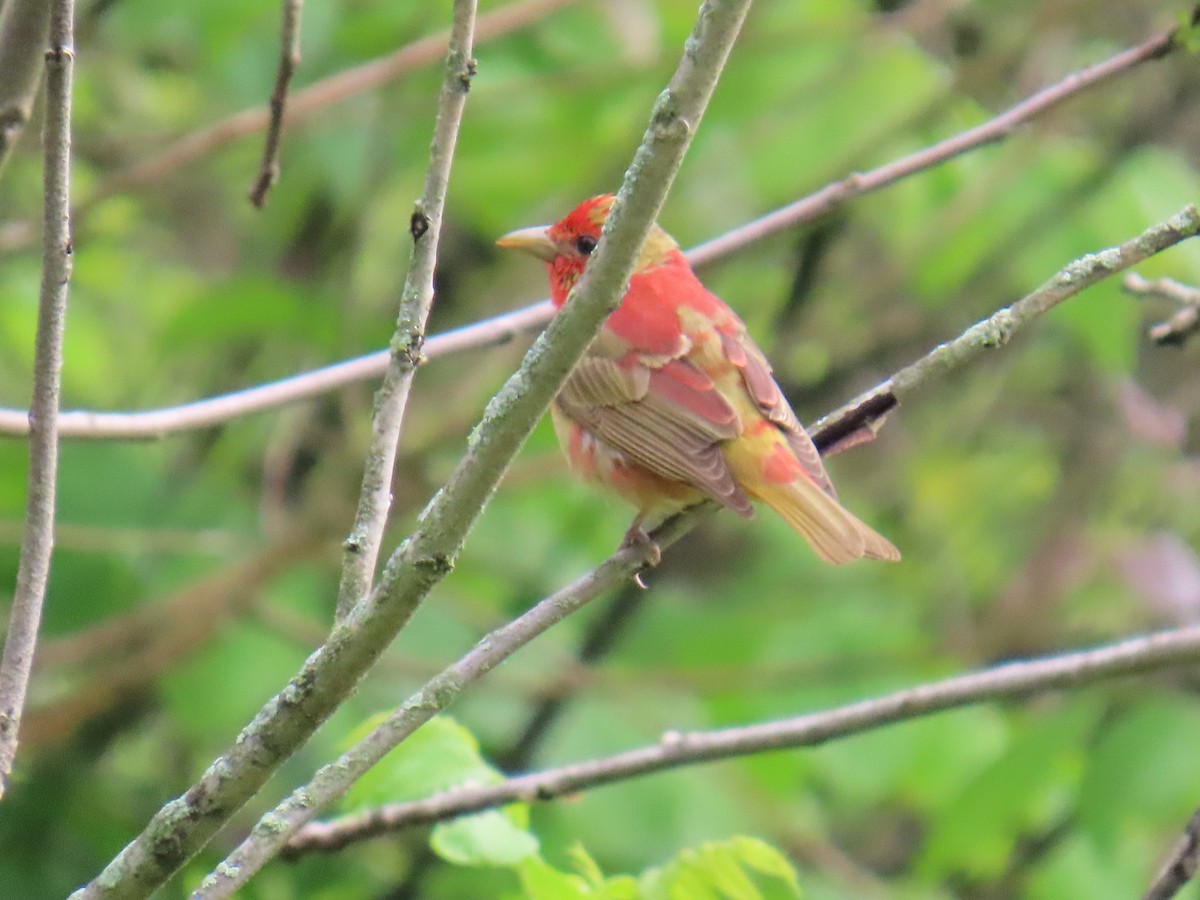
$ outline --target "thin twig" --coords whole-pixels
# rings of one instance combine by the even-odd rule
[[[865,173],[856,173],[827,185],[819,190],[736,231],[703,244],[693,250],[694,264],[702,264],[712,258],[732,253],[764,237],[819,218],[853,199],[916,173],[949,161],[967,152],[1006,139],[1022,124],[1086,90],[1148,61],[1159,59],[1176,49],[1176,29],[1171,29],[1095,65],[1078,70],[1056,83],[1039,91],[996,117],[938,143]]]
[[[925,684],[848,705],[786,719],[703,732],[669,732],[656,744],[606,757],[512,778],[495,785],[456,788],[423,800],[383,806],[327,822],[309,824],[288,843],[289,857],[310,851],[332,851],[374,835],[443,820],[508,803],[544,801],[603,785],[684,766],[777,750],[811,746],[942,711],[987,701],[1010,700],[1116,677],[1124,677],[1200,662],[1200,626],[1188,626],[1093,649],[1018,662]]]
[[[0,798],[4,794],[15,760],[20,724],[48,580],[54,537],[58,445],[57,422],[61,380],[62,348],[72,256],[70,229],[70,145],[74,0],[57,0],[50,4],[49,48],[45,53],[47,103],[44,144],[44,223],[43,263],[29,421],[30,435],[27,509],[18,572],[3,655],[0,661]]]
[[[335,614],[340,621],[367,594],[372,584],[391,501],[393,470],[401,427],[416,370],[423,360],[424,331],[434,298],[434,275],[453,155],[475,67],[473,52],[476,0],[455,0],[453,22],[423,193],[412,213],[409,230],[414,249],[401,293],[398,316],[382,384],[376,394],[371,433],[355,520],[345,544],[342,569]]]
[[[281,45],[276,79],[269,103],[270,117],[259,172],[249,191],[249,199],[256,208],[264,207],[267,194],[278,178],[280,170],[279,154],[288,90],[292,77],[301,60],[300,45],[302,0],[284,0],[281,18]]]
[[[2,171],[29,120],[41,80],[44,54],[48,39],[51,5],[45,0],[8,0],[0,5],[0,171]]]
[[[564,380],[617,301],[707,103],[750,0],[710,0],[704,6],[677,72],[655,105],[648,130],[628,172],[600,242],[569,304],[528,352],[523,362],[488,406],[459,466],[418,518],[416,531],[393,553],[373,594],[350,611],[287,686],[264,706],[233,743],[185,794],[165,805],[138,835],[94,880],[72,895],[77,898],[142,897],[156,889],[227,821],[343,701],[432,589],[452,568],[466,538],[506,470]]]
[[[1151,327],[1148,333],[1152,341],[1161,346],[1172,345],[1181,346],[1195,333],[1200,330],[1200,289],[1166,278],[1148,280],[1135,273],[1129,273],[1124,280],[1123,286],[1127,292],[1142,296],[1156,297],[1169,300],[1178,306],[1178,311],[1166,320]]]
[[[940,345],[927,355],[816,423],[811,430],[818,433],[833,429],[844,432],[856,426],[869,426],[873,418],[864,412],[878,397],[895,399],[902,402],[907,395],[950,369],[955,368],[987,350],[1003,346],[1020,327],[1091,285],[1120,272],[1200,232],[1200,215],[1195,206],[1189,205],[1173,217],[1148,229],[1140,235],[1116,247],[1085,256],[1065,267],[1036,290],[974,325],[955,340]]]
[[[383,86],[411,72],[442,60],[449,46],[450,32],[444,31],[414,41],[389,54],[327,77],[293,93],[289,103],[289,120],[296,125],[335,104]],[[240,139],[258,133],[269,126],[270,110],[261,106],[241,111],[180,139],[157,155],[134,165],[100,185],[81,205],[89,206],[112,195],[138,188],[171,175],[180,169]],[[521,0],[479,17],[475,34],[476,45],[491,40],[540,21],[556,11],[579,0]]]
[[[834,183],[769,214],[712,239],[688,251],[687,258],[696,267],[714,263],[780,231],[812,221],[848,201],[945,162],[972,149],[1003,139],[1019,125],[1082,91],[1150,59],[1161,58],[1175,48],[1170,31],[1092,67],[1074,73],[987,122],[909,156]],[[385,350],[273,382],[178,406],[135,412],[64,412],[60,425],[62,438],[103,440],[152,439],[183,431],[214,426],[240,416],[252,414],[327,393],[355,383],[379,377],[386,370],[389,354]],[[542,328],[554,312],[548,301],[542,302],[430,338],[425,345],[426,359],[502,344]],[[24,436],[27,432],[25,411],[0,408],[0,436]],[[505,23],[525,24],[516,12],[528,13],[536,3],[517,4],[493,14],[512,11]],[[290,111],[293,121],[305,91],[293,95]],[[480,33],[489,17],[480,18]]]
[[[1143,900],[1171,900],[1195,876],[1200,867],[1200,808],[1191,818],[1173,852],[1143,896]]]

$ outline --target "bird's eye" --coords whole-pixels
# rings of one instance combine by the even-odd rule
[[[597,239],[589,235],[580,235],[575,242],[575,248],[581,255],[590,255],[597,245]]]

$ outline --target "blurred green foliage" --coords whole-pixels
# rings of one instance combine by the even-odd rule
[[[1061,307],[1001,351],[937,383],[894,414],[878,440],[830,463],[845,502],[904,550],[902,565],[823,568],[780,520],[718,516],[669,553],[642,604],[599,663],[579,666],[576,649],[608,600],[541,637],[363,780],[346,809],[496,777],[517,749],[533,768],[653,743],[664,730],[727,726],[820,709],[994,661],[1085,645],[1192,618],[1200,612],[1200,463],[1197,347],[1154,349],[1142,335],[1171,308],[1124,295],[1111,280]],[[244,897],[783,897],[1127,897],[1137,895],[1199,801],[1194,671],[909,722],[821,747],[662,774],[542,805],[481,814],[431,831],[413,832],[264,870]],[[351,523],[370,411],[371,386],[159,442],[64,445],[58,548],[17,778],[0,817],[0,882],[7,897],[57,897],[96,873],[167,799],[181,793],[321,640],[333,610],[339,541]],[[244,199],[262,148],[254,134],[132,189],[109,190],[115,176],[192,131],[268,97],[277,55],[277,5],[218,2],[186,6],[122,0],[81,5],[75,122],[76,255],[64,373],[66,408],[135,409],[169,405],[277,378],[386,345],[409,248],[406,222],[422,182],[438,81],[436,65],[322,110],[285,132],[281,180],[260,212]],[[1178,53],[1125,74],[994,144],[857,201],[813,226],[767,240],[701,274],[748,321],[803,418],[813,419],[1051,276],[1063,263],[1130,237],[1196,199],[1195,58]],[[760,0],[662,215],[685,246],[714,236],[819,187],[973,126],[1036,89],[1170,25],[1177,10],[1148,2],[888,3]],[[454,168],[432,330],[473,321],[545,296],[539,267],[492,249],[500,232],[558,217],[585,196],[615,188],[693,21],[695,0],[576,3],[477,48],[478,67]],[[569,480],[543,424],[486,512],[459,563],[354,697],[162,896],[183,896],[279,797],[343,748],[351,735],[499,624],[604,558],[620,540],[629,511]],[[392,547],[464,449],[467,432],[522,350],[511,346],[432,363],[419,374],[397,469]],[[28,393],[40,257],[18,226],[38,220],[40,165],[36,122],[0,183],[0,399],[19,407]],[[299,88],[447,26],[451,5],[360,1],[306,5]],[[13,584],[25,489],[24,444],[0,442],[0,571]],[[1200,282],[1200,244],[1148,261],[1142,274]],[[533,708],[553,696],[565,705],[542,741],[515,748]]]

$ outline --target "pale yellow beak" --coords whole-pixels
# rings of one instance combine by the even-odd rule
[[[496,245],[504,248],[521,250],[547,262],[552,261],[558,254],[558,248],[548,234],[548,226],[536,226],[511,232],[497,240]]]

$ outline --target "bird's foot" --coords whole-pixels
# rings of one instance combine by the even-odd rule
[[[662,550],[642,526],[640,519],[635,519],[626,532],[620,549],[633,548],[640,550],[646,557],[646,564],[633,575],[633,581],[639,587],[644,589],[648,587],[643,578],[643,574],[647,569],[656,567],[660,564],[662,557]]]

